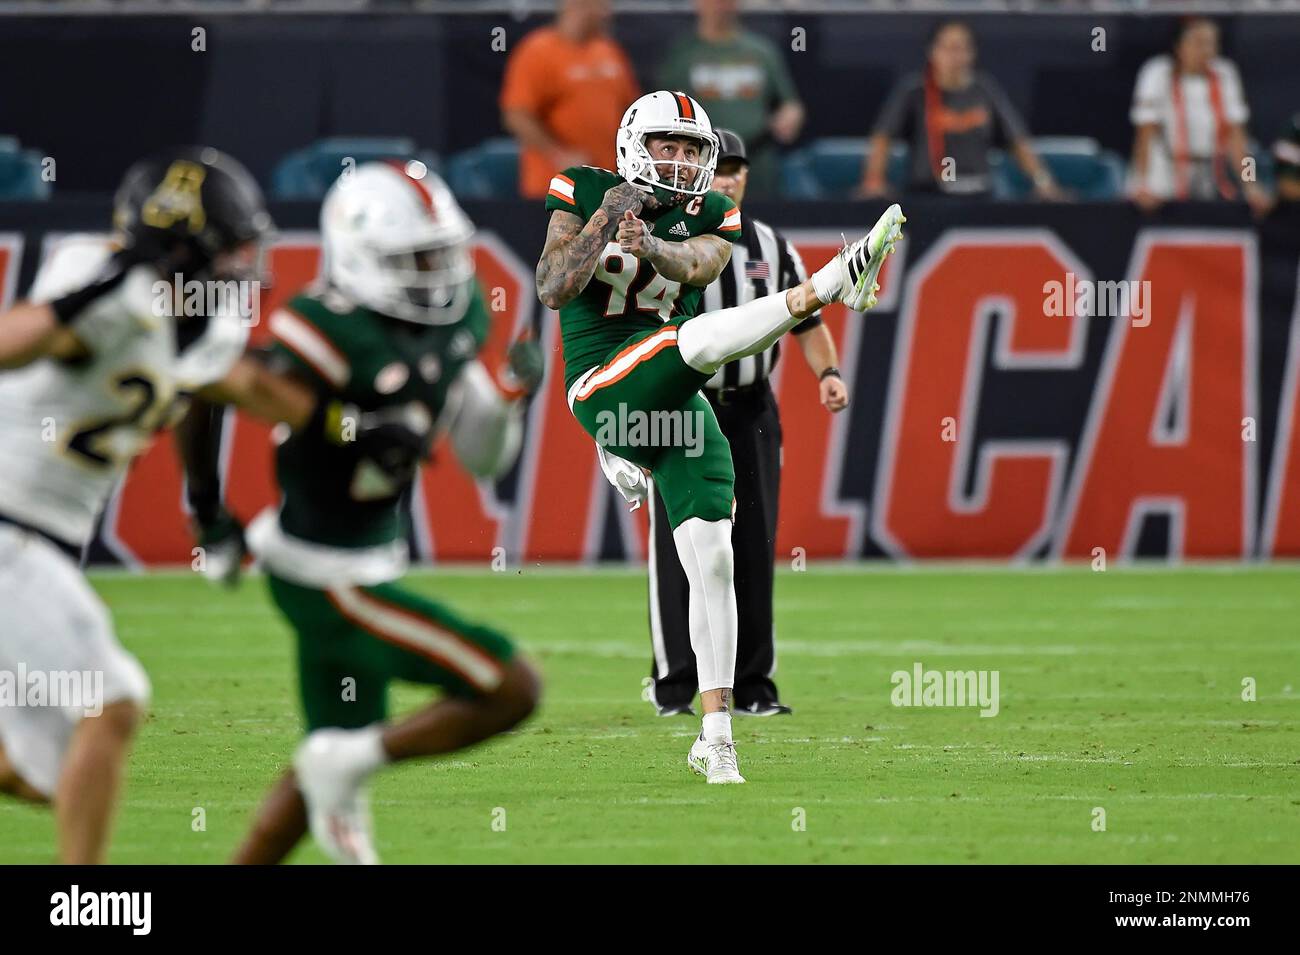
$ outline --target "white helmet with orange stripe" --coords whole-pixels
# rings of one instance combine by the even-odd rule
[[[718,154],[718,141],[707,114],[697,101],[685,93],[663,90],[644,95],[633,102],[624,115],[616,136],[617,171],[625,180],[654,195],[663,203],[670,204],[707,193],[712,185]],[[695,141],[694,155],[677,154],[669,158],[651,153],[647,138],[688,137]]]
[[[429,325],[453,324],[463,317],[471,299],[474,268],[469,246],[474,227],[442,180],[419,161],[368,162],[341,176],[326,196],[320,213],[325,275],[329,283],[353,301],[388,316]]]

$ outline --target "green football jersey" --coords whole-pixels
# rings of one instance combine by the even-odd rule
[[[481,288],[476,283],[468,310],[458,322],[446,326],[426,325],[387,317],[352,303],[332,290],[297,296],[270,318],[275,353],[316,386],[323,400],[340,399],[365,412],[418,400],[425,404],[436,418],[443,411],[449,389],[465,364],[474,360],[489,334],[489,315]],[[395,488],[352,444],[327,441],[318,431],[297,431],[277,449],[276,469],[283,496],[279,527],[290,536],[330,547],[357,548],[389,543],[407,535],[400,499],[410,487]]]
[[[578,296],[560,308],[560,316],[566,389],[588,369],[601,363],[611,350],[638,332],[655,328],[673,318],[697,314],[705,287],[685,285],[661,276],[650,262],[621,251],[617,242],[608,243],[588,284]],[[739,212],[731,199],[713,191],[683,203],[640,214],[657,238],[676,242],[711,233],[733,242],[740,236]],[[573,213],[586,222],[598,210],[608,189],[625,181],[620,175],[605,169],[586,166],[569,168],[552,180],[546,201],[547,212],[558,209]]]

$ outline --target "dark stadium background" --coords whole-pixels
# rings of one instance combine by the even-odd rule
[[[401,13],[133,16],[95,16],[92,7],[68,5],[88,16],[0,17],[0,122],[0,134],[17,135],[25,145],[60,158],[58,193],[111,190],[127,165],[144,152],[179,142],[206,142],[230,151],[264,179],[281,156],[316,139],[335,135],[402,135],[446,156],[502,133],[497,100],[507,56],[491,49],[492,29],[503,26],[511,43],[548,19],[540,14],[520,19],[504,14],[413,15]],[[978,33],[980,66],[1000,81],[1035,135],[1087,135],[1127,157],[1133,136],[1128,114],[1135,75],[1144,60],[1167,47],[1176,18],[1156,15],[1043,15],[963,13]],[[866,136],[895,77],[923,62],[925,37],[939,14],[746,14],[744,24],[788,49],[792,28],[807,29],[807,50],[785,56],[809,113],[801,142],[827,136]],[[1224,55],[1239,64],[1250,100],[1252,132],[1267,142],[1299,106],[1296,88],[1300,17],[1257,14],[1219,17]],[[666,13],[616,13],[612,32],[631,58],[643,87],[650,83],[667,43],[693,30],[693,16],[678,4]],[[207,29],[207,52],[191,52],[191,30]],[[1107,52],[1091,51],[1091,32],[1106,29]]]

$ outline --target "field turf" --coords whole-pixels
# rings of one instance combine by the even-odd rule
[[[794,716],[734,720],[745,787],[708,787],[684,766],[697,721],[658,718],[640,696],[649,665],[644,575],[626,570],[421,573],[409,582],[513,633],[544,670],[547,692],[540,712],[517,732],[472,751],[384,771],[373,788],[378,846],[387,862],[688,862],[1279,863],[1300,861],[1300,567],[1069,570],[877,569],[814,565],[778,578],[779,684]],[[155,696],[131,763],[127,793],[110,859],[118,863],[223,861],[235,846],[269,783],[282,771],[300,731],[289,636],[255,577],[234,593],[218,592],[193,575],[96,575],[92,579],[114,613],[120,636],[151,672]],[[891,705],[891,674],[920,662],[926,669],[999,671],[1000,712],[982,719],[975,708],[904,708]],[[0,862],[45,862],[53,858],[53,821],[41,810],[0,799]],[[399,712],[423,700],[423,691],[403,686],[392,701]],[[303,845],[293,861],[323,862],[315,846]],[[1243,701],[1244,678],[1255,680],[1257,701]]]

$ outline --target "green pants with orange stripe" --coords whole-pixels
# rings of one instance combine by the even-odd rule
[[[578,422],[603,449],[651,472],[673,529],[692,516],[711,521],[731,519],[734,505],[734,472],[730,447],[707,400],[699,392],[710,376],[688,366],[677,349],[676,335],[679,322],[670,322],[661,328],[639,332],[611,351],[604,361],[574,382],[569,392],[569,404]]]
[[[300,689],[308,732],[325,727],[358,728],[387,719],[389,682],[396,680],[436,686],[456,696],[473,696],[493,691],[500,683],[514,650],[511,640],[491,628],[468,621],[441,604],[390,583],[373,586],[340,586],[325,590],[306,587],[269,574],[267,578],[272,599],[296,632]]]

